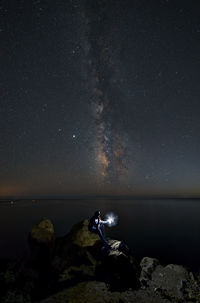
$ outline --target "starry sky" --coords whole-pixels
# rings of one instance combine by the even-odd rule
[[[147,195],[164,195],[200,196],[200,142],[199,138],[200,130],[200,84],[200,8],[199,1],[179,0],[44,0],[2,0],[0,7],[0,186],[0,197],[94,195],[128,196]]]

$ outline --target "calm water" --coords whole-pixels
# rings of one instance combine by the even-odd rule
[[[33,224],[37,223],[42,217],[46,217],[50,218],[54,225],[56,236],[62,236],[69,232],[72,226],[83,219],[89,218],[97,208],[102,211],[102,216],[111,211],[115,212],[119,217],[119,221],[117,226],[106,229],[107,235],[119,240],[123,240],[132,249],[138,260],[144,256],[154,257],[165,263],[183,264],[193,271],[200,270],[200,200],[172,199],[166,200],[64,200],[37,200],[34,202],[31,200],[22,200],[17,202],[12,205],[9,203],[0,203],[0,239],[1,243],[0,258],[19,256],[27,250],[27,238],[28,232]]]

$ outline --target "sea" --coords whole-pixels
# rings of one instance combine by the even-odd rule
[[[107,213],[114,213],[118,218],[117,226],[106,227],[106,233],[108,237],[122,241],[129,246],[139,263],[144,256],[160,259],[159,260],[162,265],[173,264],[179,264],[184,266],[189,270],[195,272],[200,272],[200,199],[140,199],[136,200],[102,199],[82,199],[52,200],[42,199],[28,200],[24,199],[20,200],[0,201],[0,259],[16,258],[25,255],[28,251],[28,234],[32,226],[37,223],[43,218],[49,218],[53,223],[56,237],[60,237],[66,235],[71,229],[73,225],[85,219],[89,219],[96,210],[100,210],[102,215],[102,219],[106,218]]]

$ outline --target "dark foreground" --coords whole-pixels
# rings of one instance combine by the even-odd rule
[[[103,248],[98,236],[88,231],[88,221],[84,220],[74,226],[70,232],[65,236],[61,238],[54,238],[54,228],[50,220],[46,219],[42,219],[39,223],[32,227],[28,240],[30,250],[29,254],[22,258],[14,261],[1,261],[0,282],[2,286],[0,292],[0,302],[19,303],[41,302],[44,303],[56,302],[83,303],[99,303],[107,302],[112,303],[145,302],[149,303],[180,302],[200,302],[200,277],[198,273],[194,274],[182,266],[178,265],[170,264],[166,266],[161,265],[157,259],[145,257],[141,260],[137,260],[131,250],[122,242],[117,240],[109,239],[109,243],[112,249],[108,252]]]

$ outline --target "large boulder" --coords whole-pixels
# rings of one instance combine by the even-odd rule
[[[157,265],[160,264],[158,260],[154,258],[145,257],[141,260],[140,264],[141,270],[140,278],[140,282],[143,287],[147,286],[148,282],[151,278],[151,276]]]
[[[168,297],[179,300],[188,298],[188,294],[189,295],[191,299],[194,294],[192,294],[191,290],[189,294],[187,285],[193,284],[193,281],[191,281],[191,276],[188,272],[187,269],[180,265],[168,264],[170,265],[168,265],[164,267],[160,265],[158,265],[155,269],[152,274],[151,280],[149,283],[150,287],[154,288],[157,291]]]
[[[54,241],[54,228],[52,223],[49,219],[45,218],[42,218],[37,224],[32,227],[29,233],[29,240],[32,242],[34,242],[40,245],[41,244],[47,244],[47,245],[53,241]]]
[[[79,283],[74,286],[64,290],[60,291],[46,299],[39,302],[42,303],[177,303],[178,301],[164,298],[158,294],[151,290],[129,290],[122,292],[114,291],[110,291],[108,287],[104,282],[94,281],[89,281],[87,282],[83,282]],[[179,301],[182,303],[186,303],[186,301]]]
[[[109,284],[112,289],[128,289],[129,287],[136,288],[140,285],[139,278],[140,268],[128,247],[120,241],[116,240],[109,240],[109,244],[112,250],[107,251],[104,247],[98,235],[92,233],[88,231],[88,220],[84,220],[74,226],[69,234],[56,240],[55,256],[52,262],[53,266],[59,273],[59,281],[63,281],[68,282],[73,280],[96,279],[103,281]]]
[[[69,241],[72,244],[74,244],[80,247],[86,247],[93,246],[98,240],[99,242],[99,237],[97,234],[93,233],[88,230],[88,220],[86,219],[77,224],[73,226],[70,232],[65,238],[65,240]]]
[[[41,269],[48,268],[51,261],[52,256],[53,256],[55,240],[54,242],[54,228],[52,223],[49,219],[45,218],[43,218],[37,224],[32,227],[28,235],[28,241],[30,249],[30,262],[32,265],[40,270]]]
[[[96,267],[96,276],[103,281],[109,284],[112,290],[124,290],[130,288],[135,289],[139,287],[140,285],[139,281],[140,269],[133,255],[127,246],[123,242],[116,240],[108,240],[111,249],[107,254],[103,254],[99,255],[98,261],[99,261]]]
[[[18,299],[13,292],[20,287],[28,296],[33,302],[39,302],[41,299],[50,297],[40,302],[45,303],[57,302],[80,303],[99,303],[103,302],[118,303],[133,303],[137,302],[144,303],[175,303],[180,302],[185,303],[200,302],[200,292],[199,281],[190,273],[183,266],[170,264],[166,266],[161,266],[158,260],[146,257],[142,259],[139,267],[132,252],[123,242],[116,240],[109,240],[110,250],[105,249],[98,235],[88,232],[88,221],[84,220],[73,227],[69,234],[64,237],[54,240],[54,227],[49,219],[43,218],[39,223],[32,227],[29,234],[29,243],[32,258],[29,260],[25,258],[23,261],[15,262],[11,267],[7,264],[1,268],[0,278],[3,290],[6,286],[8,288],[0,294],[0,302],[4,295],[6,302],[17,301]]]
[[[91,256],[90,250],[96,243],[100,242],[99,236],[93,233],[88,230],[88,220],[84,220],[79,223],[73,226],[72,230],[65,236],[56,239],[55,246],[55,250],[54,257],[52,263],[53,267],[59,272],[61,272],[67,269],[71,266],[80,266],[84,264],[86,265],[93,266],[96,260]]]
[[[95,279],[106,282],[109,286],[111,290],[125,290],[130,288],[134,289],[140,286],[139,280],[139,276],[140,270],[138,264],[126,245],[120,241],[116,240],[109,240],[109,245],[111,246],[111,250],[109,252],[104,250],[101,243],[97,242],[93,247],[88,247],[85,251],[85,259],[86,260],[82,259],[82,264],[71,265],[66,267],[60,275],[60,282],[67,281],[65,282],[75,279],[84,280],[84,278],[89,278],[95,280]]]
[[[170,264],[166,266],[162,266],[157,259],[145,257],[142,260],[140,264],[141,268],[140,280],[142,287],[151,291],[156,293],[163,298],[176,302],[200,302],[200,288],[192,273],[187,271],[187,269],[180,265]]]

